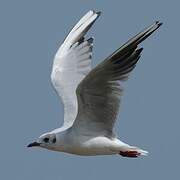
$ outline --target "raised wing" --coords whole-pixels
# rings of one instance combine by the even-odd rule
[[[70,32],[57,52],[55,56],[51,77],[52,83],[54,87],[61,99],[64,105],[64,122],[63,127],[70,127],[73,123],[76,117],[78,108],[77,105],[76,89],[81,80],[88,74],[91,69],[91,64],[92,48],[93,38],[88,38],[90,39],[85,40],[84,36],[98,17],[99,17],[100,13],[97,13],[93,11],[89,11],[73,28]]]
[[[113,128],[118,112],[120,104],[120,100],[122,95],[123,89],[123,82],[127,80],[131,71],[134,69],[140,57],[143,48],[138,49],[137,47],[139,43],[140,43],[156,30],[160,27],[161,23],[157,22],[144,30],[131,39],[100,64],[88,74],[85,78],[79,85],[77,89],[78,103],[78,114],[73,126],[73,128],[77,128],[80,133],[87,134],[95,135],[96,133],[104,135],[113,135]]]

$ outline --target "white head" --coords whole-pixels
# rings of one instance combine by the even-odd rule
[[[40,147],[52,150],[55,150],[56,145],[57,141],[57,139],[56,134],[52,133],[47,133],[42,135],[37,139],[38,140],[34,142],[29,144],[27,147]]]

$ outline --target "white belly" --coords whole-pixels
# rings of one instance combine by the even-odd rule
[[[116,139],[112,140],[108,138],[104,137],[97,137],[89,139],[82,138],[78,140],[74,141],[71,144],[64,146],[63,150],[62,148],[58,150],[58,149],[55,150],[60,151],[61,151],[73,154],[82,155],[90,156],[99,155],[108,155],[115,154],[119,153],[119,144],[118,144]]]

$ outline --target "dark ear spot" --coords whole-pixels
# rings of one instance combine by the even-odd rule
[[[49,138],[46,137],[42,140],[46,143],[50,142],[49,141]]]
[[[56,143],[56,137],[54,137],[52,141],[54,143]]]

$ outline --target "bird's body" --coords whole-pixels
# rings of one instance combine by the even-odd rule
[[[57,52],[55,56],[51,77],[52,83],[64,105],[64,123],[62,127],[41,135],[36,142],[32,143],[27,147],[38,146],[51,150],[69,153],[73,154],[90,156],[95,155],[102,155],[119,154],[128,157],[136,157],[147,154],[147,152],[137,147],[131,146],[119,140],[114,133],[113,128],[118,115],[119,107],[123,89],[123,82],[127,80],[131,71],[134,69],[143,49],[138,47],[139,44],[156,30],[160,27],[161,23],[157,22],[147,28],[128,41],[97,66],[91,70],[91,62],[92,56],[93,38],[85,39],[85,35],[100,14],[99,12],[89,11],[72,29]]]
[[[72,130],[70,129],[69,129],[63,133],[60,133],[59,137],[59,144],[63,144],[61,146],[57,146],[57,147],[58,148],[53,150],[65,152],[73,154],[82,155],[92,155],[111,154],[118,153],[113,150],[117,149],[118,143],[116,142],[117,140],[116,138],[112,138],[103,136],[97,136],[93,137],[88,135],[80,135]]]
[[[80,134],[76,131],[73,130],[73,128],[69,128],[68,130],[56,132],[56,140],[57,142],[55,146],[47,148],[50,150],[64,152],[79,155],[91,156],[100,155],[107,155],[118,154],[121,152],[133,150],[131,151],[138,151],[145,155],[147,152],[136,147],[129,146],[129,145],[124,143],[117,138],[112,136],[99,135],[95,135],[93,136],[89,134]],[[54,130],[50,133],[54,134]]]

